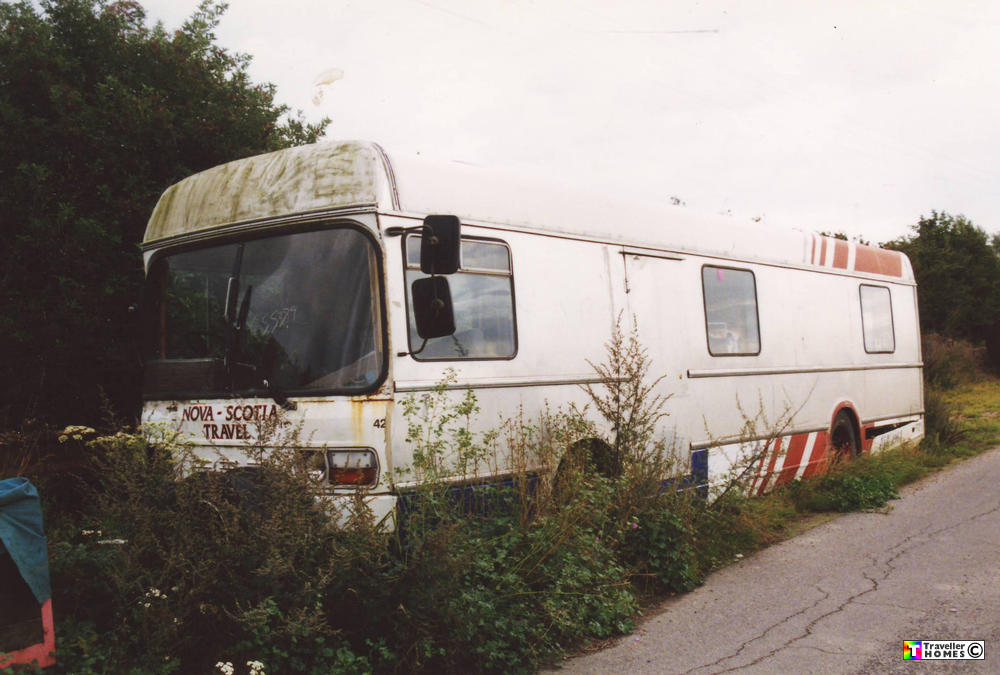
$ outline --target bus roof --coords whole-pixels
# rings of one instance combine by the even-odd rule
[[[145,232],[144,245],[237,224],[306,213],[365,207],[383,212],[408,214],[449,213],[469,222],[484,222],[546,233],[600,240],[630,247],[703,254],[723,258],[796,265],[813,265],[913,281],[910,262],[900,253],[760,223],[742,224],[723,216],[707,216],[682,207],[642,203],[609,195],[576,192],[561,186],[517,177],[457,162],[437,163],[415,156],[388,154],[375,143],[359,141],[333,141],[292,148],[234,161],[195,174],[168,188],[156,205]]]

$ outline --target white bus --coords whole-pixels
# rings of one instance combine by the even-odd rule
[[[363,488],[376,517],[393,514],[399,496],[414,484],[401,399],[435,389],[449,368],[456,374],[448,389],[476,391],[484,428],[504,416],[587,401],[582,385],[600,383],[590,364],[604,361],[605,345],[618,321],[635,321],[667,402],[659,433],[680,451],[688,479],[699,485],[719,483],[748,452],[749,443],[766,441],[767,453],[756,465],[749,489],[755,493],[823,469],[831,445],[860,453],[923,436],[922,372],[915,283],[910,264],[903,254],[807,233],[696,216],[683,207],[662,207],[544,188],[458,163],[440,165],[389,153],[368,142],[327,142],[234,161],[186,178],[164,192],[151,217],[142,243],[147,274],[143,421],[176,428],[207,462],[246,463],[245,445],[253,442],[255,423],[281,414],[299,426],[302,449],[313,452],[327,490],[344,496]],[[765,429],[747,439],[743,417],[759,410],[776,418],[787,412],[779,431]]]

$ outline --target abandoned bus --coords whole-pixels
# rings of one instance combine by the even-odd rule
[[[586,401],[583,385],[601,382],[590,365],[605,359],[605,345],[618,321],[636,324],[667,402],[659,433],[680,451],[688,480],[700,485],[717,484],[746,456],[749,443],[766,441],[748,489],[756,493],[823,469],[831,447],[864,453],[923,435],[922,371],[915,282],[909,261],[900,253],[803,232],[696,216],[682,207],[659,207],[539,187],[463,164],[438,164],[391,154],[371,142],[328,142],[234,161],[184,179],[164,192],[151,217],[142,243],[147,274],[143,421],[179,430],[206,462],[243,463],[259,422],[281,415],[300,429],[298,441],[329,492],[347,496],[362,488],[377,518],[393,514],[399,496],[415,484],[401,401],[439,386],[447,369],[455,373],[445,386],[458,397],[471,388],[478,398],[484,428],[507,416]],[[779,428],[747,435],[745,416],[759,409],[784,419]]]

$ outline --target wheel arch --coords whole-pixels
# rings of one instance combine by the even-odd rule
[[[612,445],[602,438],[595,436],[590,436],[573,441],[567,446],[566,451],[560,463],[560,469],[567,457],[574,457],[578,459],[582,459],[600,474],[610,477],[619,474],[621,468]]]
[[[851,400],[842,400],[835,405],[829,418],[827,430],[828,436],[832,432],[837,417],[842,413],[846,414],[851,422],[858,445],[858,452],[863,454],[866,444],[866,440],[863,428],[861,424],[861,418],[855,405]]]

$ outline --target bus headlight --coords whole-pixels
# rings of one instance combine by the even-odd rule
[[[302,468],[313,482],[319,485],[323,485],[327,484],[328,478],[328,471],[326,453],[321,451],[305,451],[301,453]]]

